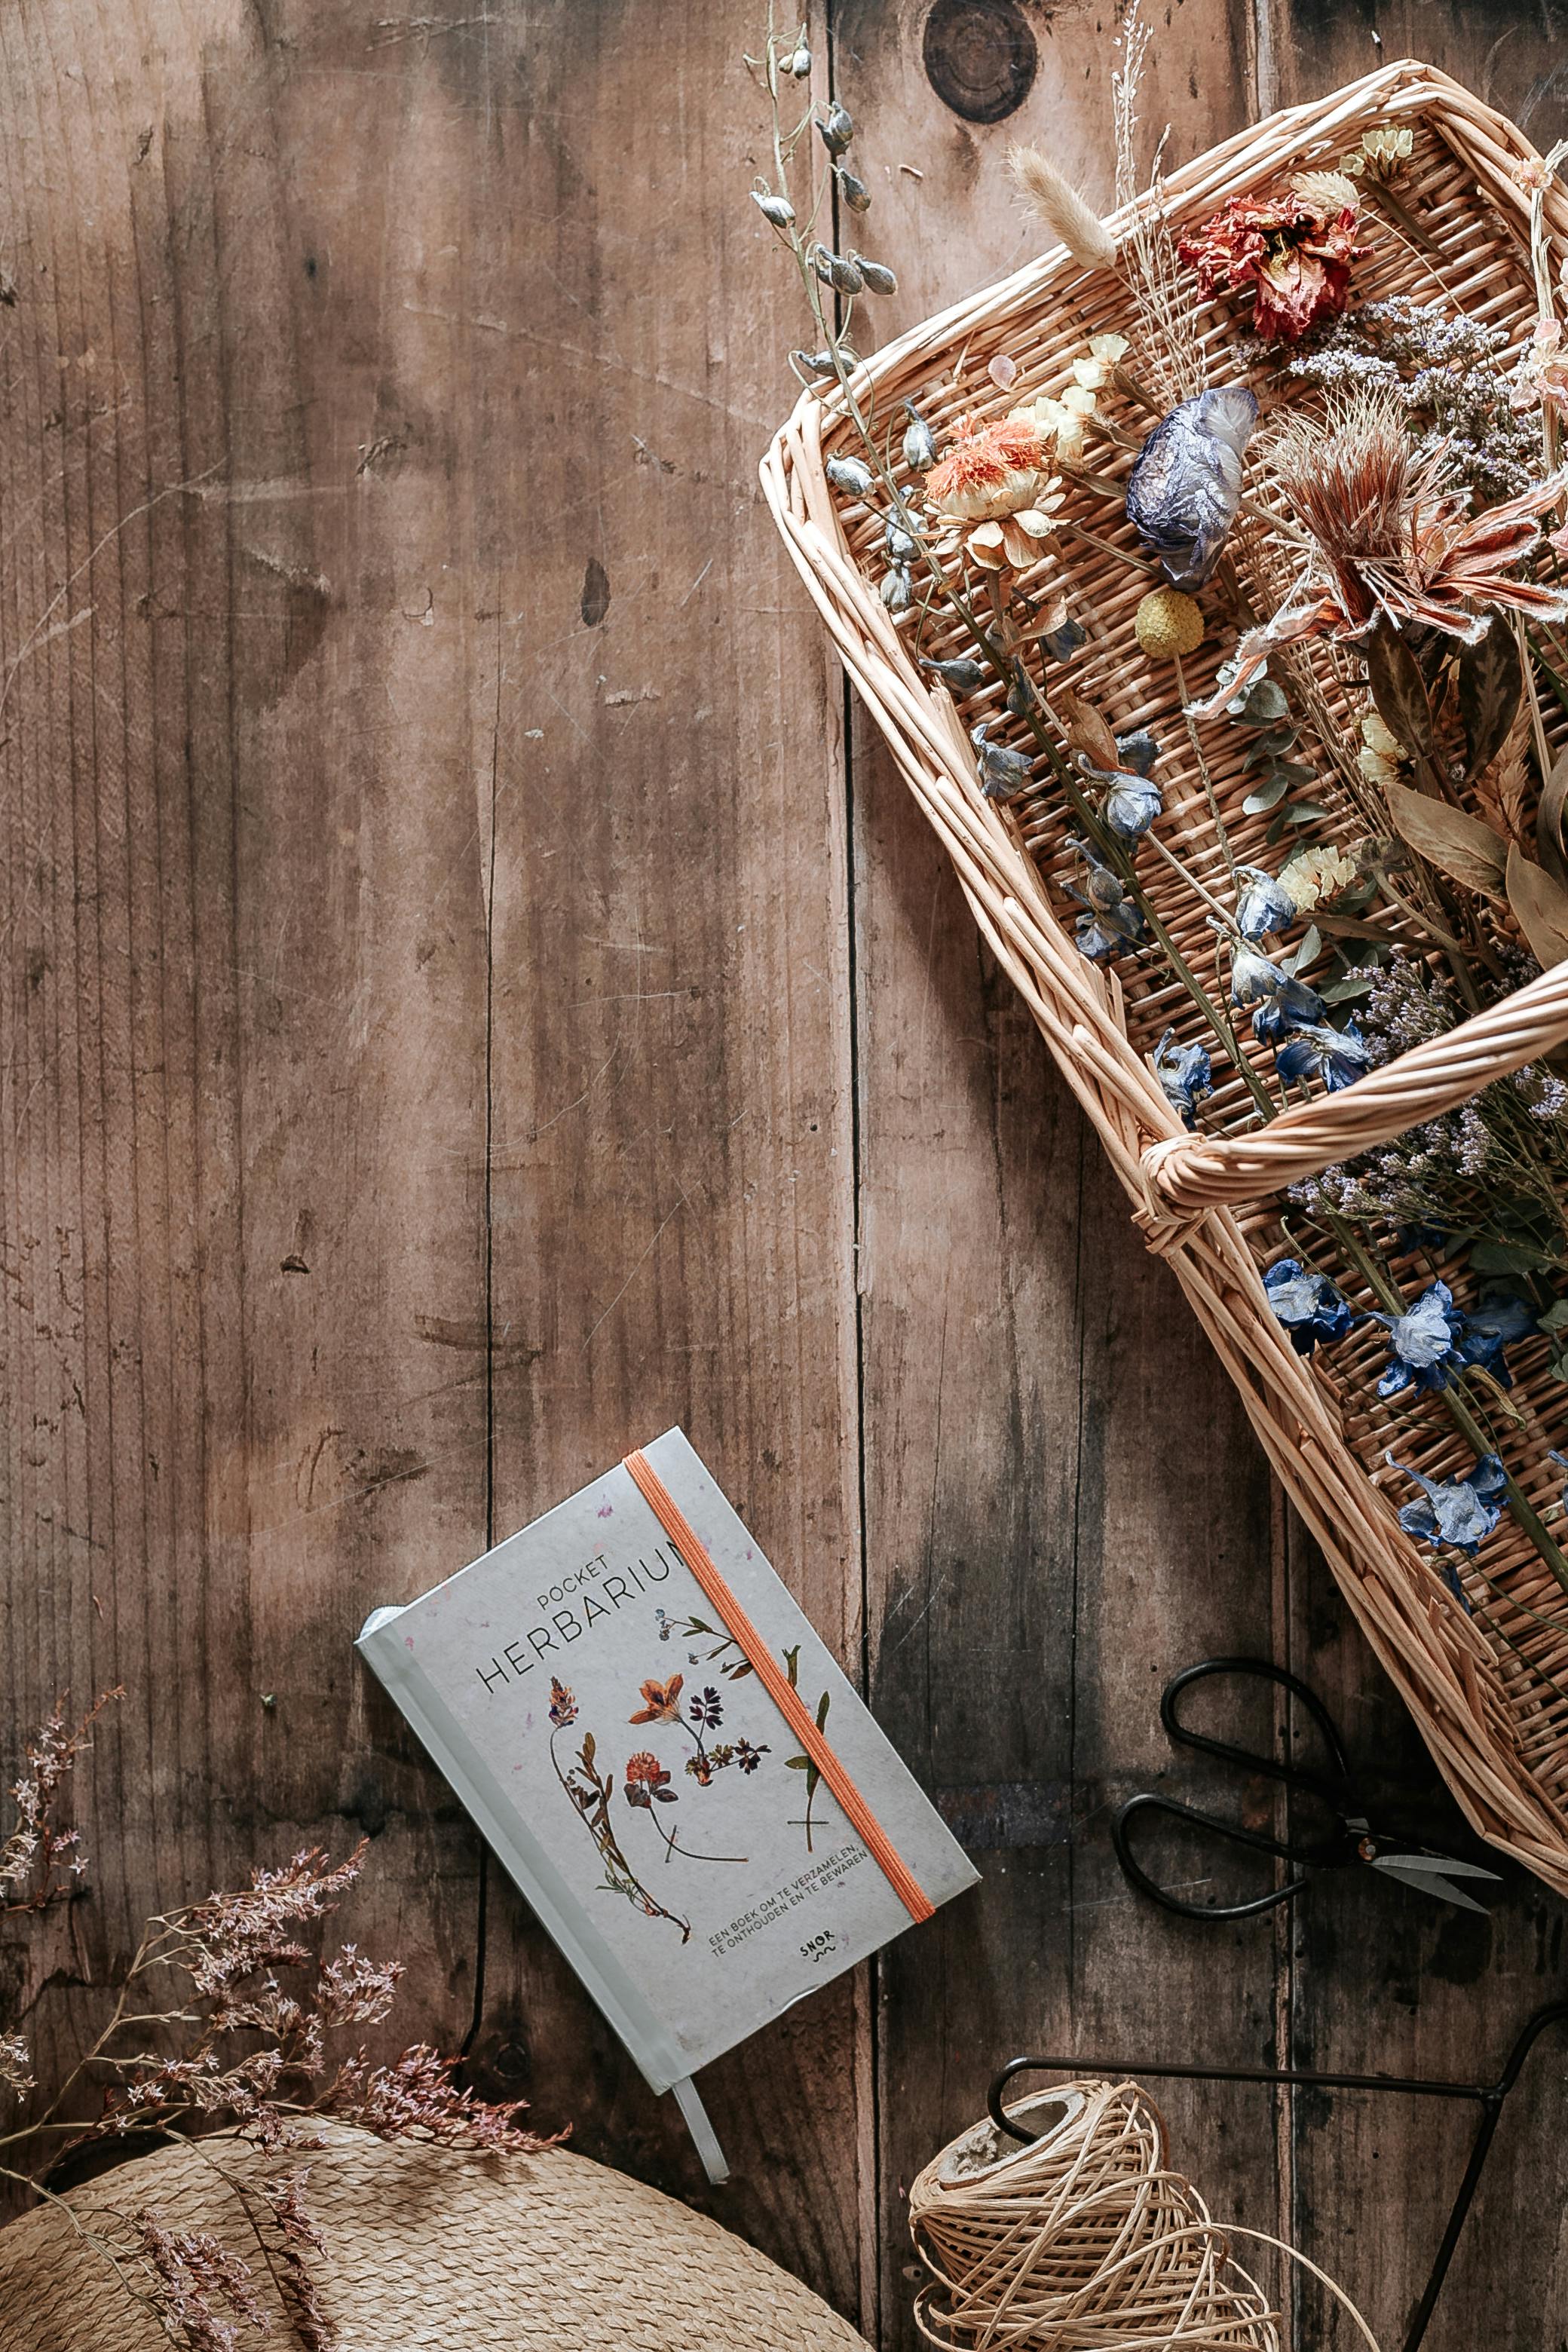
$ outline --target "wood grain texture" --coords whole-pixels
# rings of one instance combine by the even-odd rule
[[[471,2044],[476,2080],[575,2123],[577,2145],[701,2203],[807,2278],[891,2352],[912,2345],[903,2188],[1022,2045],[1480,2073],[1562,1975],[1562,1906],[1510,1878],[1489,1928],[1358,1879],[1321,1885],[1291,1925],[1189,1927],[1138,1905],[1110,1859],[1108,1810],[1153,1780],[1230,1805],[1237,1792],[1172,1761],[1154,1712],[1163,1678],[1206,1651],[1272,1651],[1314,1678],[1408,1818],[1446,1842],[1454,1816],[1309,1547],[1284,1528],[1239,1410],[973,927],[947,867],[839,682],[756,497],[755,456],[789,397],[796,299],[743,194],[763,152],[752,10],[549,5],[389,13],[384,0],[5,1],[0,14],[0,236],[20,299],[0,313],[0,1265],[5,1404],[0,1768],[59,1688],[129,1687],[83,1780],[94,1887],[37,1949],[0,1935],[0,2014],[21,2007],[46,2067],[68,2053],[142,1914],[310,1839],[375,1838],[350,1932],[413,1963],[394,2035]],[[702,2085],[738,2177],[710,2193],[667,2103],[654,2102],[347,1647],[368,1606],[413,1593],[672,1420],[682,1422],[984,1867],[984,1886],[712,2070]],[[923,0],[841,0],[812,26],[819,77],[851,106],[874,205],[859,240],[900,272],[887,332],[1026,257],[1031,235],[1003,187],[1002,152],[1021,131],[1106,200],[1113,9],[1026,1],[1039,68],[1019,114],[979,126],[942,105],[922,68]],[[1307,2243],[1394,2341],[1461,2157],[1458,2120],[1236,2092],[1169,2097],[1174,2147],[1225,2210]],[[1277,103],[1416,48],[1549,137],[1561,110],[1552,7],[1378,9],[1174,0],[1145,117],[1184,156]],[[1557,2055],[1545,2050],[1508,2121],[1431,2349],[1556,2347],[1568,2309]]]

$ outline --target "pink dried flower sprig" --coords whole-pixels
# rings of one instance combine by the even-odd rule
[[[386,2139],[416,2138],[496,2153],[532,2153],[556,2143],[563,2134],[542,2138],[517,2122],[527,2102],[488,2103],[455,2082],[460,2058],[444,2057],[428,2045],[416,2045],[389,2065],[371,2068],[362,2054],[342,2068],[328,2111]]]
[[[150,2283],[149,2302],[174,2342],[185,2344],[192,2352],[237,2352],[241,2325],[261,2335],[269,2332],[269,2320],[254,2293],[252,2267],[209,2232],[172,2229],[151,2209],[137,2215],[140,2265]]]
[[[75,1726],[68,1725],[63,1696],[25,1751],[24,1769],[8,1792],[16,1808],[16,1821],[0,1846],[0,1913],[39,1912],[66,1898],[78,1888],[88,1865],[79,1830],[58,1819],[65,1786],[78,1759],[90,1748],[92,1728],[103,1708],[124,1696],[121,1688],[105,1691]]]
[[[363,2047],[332,2060],[331,2037],[384,2021],[404,1971],[398,1960],[376,1960],[351,1944],[318,1958],[314,1932],[362,1873],[366,1843],[335,1865],[321,1849],[302,1849],[280,1868],[255,1870],[246,1885],[149,1920],[100,2032],[43,2108],[27,2102],[0,2135],[0,2178],[44,2195],[44,2177],[63,2153],[89,2141],[222,2135],[272,2152],[322,2145],[303,2137],[312,2118],[331,2116],[387,2139],[411,2137],[448,2147],[523,2154],[554,2144],[521,2123],[525,2102],[489,2103],[455,2080],[459,2062],[420,2043],[389,2064],[375,2064]],[[100,2249],[131,2298],[154,2313],[169,2338],[194,2352],[237,2352],[240,2336],[268,2326],[249,2268],[215,2236],[174,2229],[152,2210],[130,2215],[131,2244]],[[11,1908],[37,1913],[62,1892],[61,1858],[79,1853],[74,1832],[59,1819],[61,1787],[98,1708],[72,1731],[58,1709],[27,1750],[27,1768],[16,1787],[17,1828],[1,1850]],[[300,2168],[250,2189],[231,2179],[297,2343],[306,2352],[330,2352],[335,2339],[309,2267],[323,2242],[304,2202],[307,2172]],[[0,2087],[22,2101],[34,2087],[29,2051],[19,2034],[0,2033]],[[79,2120],[90,2090],[101,2096],[97,2114]]]

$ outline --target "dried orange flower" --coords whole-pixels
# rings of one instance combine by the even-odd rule
[[[991,422],[965,416],[956,422],[948,453],[926,477],[927,499],[935,512],[951,522],[976,522],[998,520],[1027,509],[1046,483],[1047,465],[1047,446],[1038,430],[1024,417],[1011,417]]]
[[[1199,228],[1178,242],[1179,258],[1194,271],[1205,298],[1222,285],[1234,291],[1255,288],[1255,329],[1261,337],[1295,341],[1313,324],[1342,313],[1348,299],[1351,267],[1361,249],[1353,244],[1361,198],[1353,182],[1337,172],[1305,173],[1288,189],[1262,196],[1236,196]]]

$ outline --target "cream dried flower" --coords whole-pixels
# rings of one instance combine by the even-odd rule
[[[1531,195],[1544,194],[1552,186],[1553,175],[1541,157],[1532,153],[1521,158],[1510,170],[1510,175],[1523,191]]]
[[[1361,721],[1362,746],[1358,753],[1358,767],[1364,780],[1378,785],[1397,782],[1399,767],[1410,759],[1408,750],[1392,732],[1375,710],[1366,712]]]
[[[1290,183],[1291,194],[1314,212],[1331,217],[1347,209],[1354,212],[1363,200],[1352,179],[1340,171],[1321,169],[1304,172],[1295,176]]]
[[[1069,383],[1060,396],[1040,394],[1026,407],[1014,412],[1010,421],[1028,424],[1045,442],[1054,444],[1058,459],[1074,464],[1081,457],[1086,421],[1096,414],[1099,395],[1093,387],[1075,383]]]
[[[1072,370],[1075,383],[1085,389],[1097,390],[1110,381],[1115,367],[1131,348],[1129,339],[1118,333],[1109,332],[1091,336],[1088,355],[1073,360]]]
[[[1355,178],[1368,173],[1379,180],[1389,181],[1413,154],[1414,136],[1409,126],[1377,125],[1363,132],[1359,147],[1342,159],[1341,173]]]
[[[1347,889],[1360,872],[1355,860],[1332,845],[1300,851],[1281,870],[1278,880],[1292,899],[1299,914],[1304,913]]]

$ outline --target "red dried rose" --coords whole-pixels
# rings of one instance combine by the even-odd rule
[[[1335,172],[1307,174],[1285,190],[1259,196],[1233,196],[1219,212],[1178,243],[1179,258],[1194,271],[1205,298],[1222,286],[1237,292],[1251,284],[1255,290],[1255,326],[1259,336],[1294,342],[1317,321],[1340,315],[1347,303],[1352,263],[1366,249],[1354,245],[1360,198],[1352,183]]]

